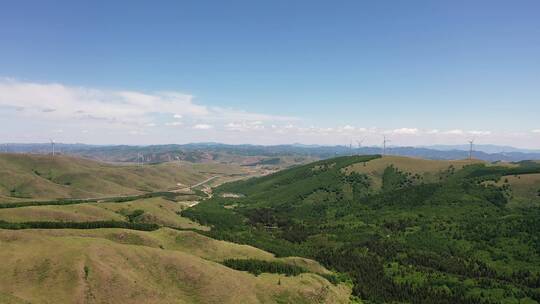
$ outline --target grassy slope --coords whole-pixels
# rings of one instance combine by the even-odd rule
[[[114,220],[119,221],[127,221],[126,216],[133,213],[136,210],[143,210],[145,213],[136,219],[137,222],[150,223],[155,223],[164,226],[187,229],[191,229],[208,230],[208,228],[179,215],[180,211],[186,208],[185,204],[179,203],[164,199],[160,197],[144,199],[121,203],[100,203],[82,204],[59,206],[35,206],[7,209],[0,209],[0,220],[11,222],[40,221],[54,221],[75,222],[98,221]]]
[[[384,170],[390,165],[392,165],[400,170],[414,174],[420,174],[425,182],[433,182],[437,181],[443,172],[447,170],[452,165],[457,171],[467,165],[484,163],[486,162],[475,160],[433,160],[396,156],[385,156],[385,157],[373,160],[366,163],[357,163],[343,169],[344,173],[349,174],[353,172],[365,174],[372,178],[373,186],[374,189],[379,190],[382,185],[382,179]]]
[[[155,223],[166,226],[181,228],[190,228],[203,230],[207,230],[208,228],[200,225],[186,218],[180,216],[178,213],[184,209],[185,209],[185,205],[161,198],[160,196],[155,198],[138,200],[125,203],[99,203],[94,205],[107,210],[124,214],[128,214],[136,210],[144,210],[145,213],[138,219],[138,221],[148,223]]]
[[[34,234],[48,236],[73,236],[95,238],[102,238],[122,244],[128,244],[145,246],[155,248],[163,248],[192,254],[210,261],[219,262],[229,259],[247,259],[249,258],[268,261],[281,261],[286,263],[303,267],[314,273],[329,273],[329,271],[313,260],[297,257],[276,258],[273,254],[251,246],[237,244],[229,242],[217,240],[192,231],[180,231],[168,228],[163,228],[156,231],[148,232],[131,230],[115,229],[79,230],[72,229],[52,230],[33,230]]]
[[[247,273],[233,270],[207,259],[210,254],[190,252],[191,247],[182,244],[201,243],[200,236],[192,232],[182,232],[166,229],[145,233],[116,229],[101,229],[97,230],[58,230],[10,231],[0,230],[0,261],[0,302],[26,303],[246,303],[274,303],[278,301],[285,303],[347,303],[350,290],[345,285],[333,286],[319,276],[308,274],[292,277],[266,274],[256,277]],[[221,252],[223,258],[248,256],[268,258],[268,254],[251,247],[204,239],[205,244],[217,247],[230,247]]]
[[[117,213],[89,204],[81,204],[77,205],[57,206],[36,206],[8,209],[0,209],[0,220],[11,222],[40,221],[56,221],[75,222],[96,221],[111,220],[124,221],[125,217]]]
[[[267,252],[253,247],[215,240],[191,231],[180,231],[164,228],[157,231],[147,232],[119,229],[76,230],[72,229],[15,231],[0,230],[0,303],[253,303],[347,303],[351,289],[344,285],[334,286],[321,277],[313,274],[305,274],[295,277],[287,277],[274,274],[263,274],[257,277],[225,267],[218,262],[232,258],[252,258],[270,261],[276,260],[301,266],[315,273],[330,273],[324,267],[312,260],[297,257],[277,258]],[[77,158],[28,155],[1,155],[0,160],[0,199],[4,202],[24,200],[10,195],[32,197],[39,200],[61,197],[90,197],[137,193],[143,190],[158,190],[193,185],[214,175],[225,175],[212,182],[219,183],[228,179],[237,179],[247,174],[257,174],[255,169],[221,164],[192,164],[181,162],[140,167],[111,165]],[[106,220],[126,221],[127,215],[138,209],[145,212],[134,221],[174,227],[204,230],[209,229],[177,214],[187,205],[158,197],[119,203],[93,203],[53,206],[34,206],[0,210],[0,219],[11,222],[44,221],[80,222]]]
[[[212,164],[196,165],[183,162],[179,162],[140,166],[132,165],[112,165],[79,158],[64,156],[30,155],[26,154],[0,154],[0,197],[11,197],[10,201],[18,198],[37,199],[74,198],[98,197],[129,194],[177,188],[179,184],[188,186],[195,184],[217,174],[245,174],[246,169],[234,165]]]
[[[540,206],[540,174],[523,174],[521,175],[513,175],[505,176],[496,183],[498,186],[502,186],[507,183],[509,185],[511,192],[511,204],[517,206]]]

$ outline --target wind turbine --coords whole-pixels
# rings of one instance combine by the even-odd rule
[[[388,139],[387,140],[386,136],[383,136],[383,156],[386,155],[386,143],[392,141]]]
[[[50,139],[52,154],[53,157],[55,154],[55,143],[53,139]]]
[[[360,150],[363,142],[364,142],[366,138],[364,137],[362,140],[358,141],[358,140],[356,141],[358,146],[358,154],[360,154]]]
[[[472,139],[469,141],[468,141],[470,145],[469,154],[469,160],[472,160],[473,147],[474,143],[474,138]]]

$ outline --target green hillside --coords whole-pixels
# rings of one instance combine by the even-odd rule
[[[540,303],[540,209],[536,204],[512,203],[514,197],[533,202],[533,195],[540,186],[536,178],[540,170],[538,163],[527,162],[500,165],[471,161],[443,162],[379,156],[354,156],[331,159],[283,171],[267,176],[223,185],[215,190],[218,195],[192,208],[185,210],[182,214],[213,228],[206,234],[212,237],[256,246],[283,256],[295,255],[316,259],[327,267],[346,274],[354,281],[354,295],[366,301],[376,303],[404,302],[421,303]],[[528,182],[516,183],[513,178]]]

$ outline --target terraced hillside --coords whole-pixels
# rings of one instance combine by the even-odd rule
[[[272,175],[226,184],[216,189],[214,197],[192,208],[185,210],[182,214],[213,228],[206,234],[212,237],[256,246],[282,256],[296,255],[315,259],[327,267],[347,274],[354,282],[353,294],[362,300],[377,303],[540,303],[540,208],[534,202],[536,189],[540,187],[536,177],[540,172],[539,163],[525,162],[506,164],[490,164],[474,161],[461,161],[443,162],[391,157],[369,156],[353,156],[326,160],[278,172]],[[519,196],[521,203],[514,202]]]

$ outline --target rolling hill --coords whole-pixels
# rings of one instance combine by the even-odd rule
[[[123,145],[99,146],[76,144],[60,144],[56,146],[62,154],[88,158],[100,161],[115,162],[129,162],[134,163],[142,160],[147,163],[158,163],[179,160],[196,163],[217,162],[222,163],[252,165],[259,163],[275,168],[284,168],[291,165],[302,164],[312,161],[339,156],[381,154],[383,149],[379,146],[367,146],[359,148],[347,146],[328,146],[295,144],[266,146],[256,145],[232,145],[217,143],[193,143],[181,145],[170,144],[166,145],[134,146]],[[468,157],[469,146],[432,146],[422,147],[392,146],[388,148],[388,154],[438,160],[447,160],[464,159]],[[515,148],[511,147],[477,144],[473,153],[475,158],[490,162],[501,161],[516,161],[540,159],[540,151]],[[13,143],[0,145],[0,151],[16,153],[27,153],[48,154],[51,150],[50,144],[20,144]]]
[[[334,158],[278,172],[267,176],[226,184],[216,189],[214,197],[186,210],[182,214],[213,228],[206,234],[212,237],[255,246],[282,256],[303,256],[317,260],[327,267],[347,274],[354,282],[353,294],[363,300],[375,303],[411,302],[416,303],[540,303],[540,208],[535,204],[540,186],[536,178],[540,171],[539,163],[525,162],[506,164],[490,164],[479,161],[435,161],[397,157],[382,157],[374,155]]]
[[[301,257],[277,257],[273,254],[257,248],[214,239],[200,234],[211,229],[180,215],[181,211],[212,195],[207,185],[218,185],[224,182],[259,174],[258,170],[250,167],[215,163],[197,164],[178,162],[139,166],[110,164],[66,156],[3,154],[0,158],[0,260],[0,303],[350,303],[351,284],[313,260]]]
[[[3,262],[0,266],[0,303],[7,303],[298,303],[347,303],[351,289],[344,284],[334,285],[318,275],[309,273],[293,276],[274,274],[262,274],[257,276],[229,268],[208,258],[218,250],[220,258],[233,257],[257,257],[276,260],[271,255],[255,248],[207,239],[202,240],[196,233],[171,230],[160,230],[153,232],[134,232],[118,229],[90,230],[56,230],[16,231],[0,230],[0,258]],[[192,251],[186,244],[209,244],[209,253]]]
[[[176,162],[139,166],[131,164],[120,165],[104,163],[76,157],[57,155],[53,157],[49,155],[29,154],[0,154],[0,199],[6,200],[29,199],[86,198],[129,195],[180,188],[190,186],[214,176],[227,179],[256,173],[256,170],[250,169],[236,165],[214,164],[195,164],[183,162]]]

